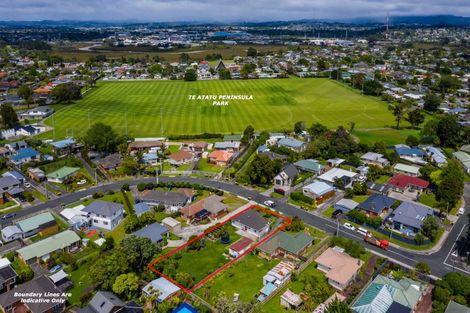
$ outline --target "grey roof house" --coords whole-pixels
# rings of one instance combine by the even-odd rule
[[[163,237],[168,235],[169,234],[169,230],[164,226],[158,223],[155,223],[148,225],[139,230],[138,230],[133,233],[132,234],[139,237],[142,237],[150,239],[153,243],[157,243],[163,240]]]
[[[263,217],[261,213],[254,209],[250,209],[245,211],[239,215],[233,218],[232,223],[233,226],[254,236],[257,238],[261,237],[265,234],[269,232],[270,226],[269,221]]]
[[[388,211],[392,205],[396,202],[396,200],[387,196],[382,194],[377,193],[372,195],[367,199],[358,205],[358,209],[365,211],[365,213],[377,216],[378,215],[385,211]]]
[[[282,171],[274,177],[274,183],[275,187],[290,187],[293,183],[296,177],[299,173],[296,167],[292,164],[288,164],[288,165],[284,167]]]
[[[81,211],[87,212],[90,219],[91,226],[108,230],[113,230],[123,219],[124,205],[120,203],[109,202],[100,200],[96,200],[87,206]]]
[[[389,219],[393,224],[394,229],[396,229],[405,234],[410,236],[414,236],[422,227],[424,220],[429,216],[433,216],[434,212],[432,208],[413,202],[406,202],[404,201],[396,208],[390,216]]]

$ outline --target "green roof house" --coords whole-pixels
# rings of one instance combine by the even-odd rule
[[[80,169],[81,168],[65,166],[57,170],[46,175],[47,179],[49,182],[62,183],[66,181],[75,175]]]
[[[68,252],[74,248],[79,247],[80,243],[80,238],[75,232],[70,230],[66,230],[66,231],[59,233],[47,238],[17,250],[17,252],[21,259],[30,264],[40,259],[46,261],[50,258],[50,254],[56,251],[63,251]]]
[[[406,312],[412,312],[416,305],[420,300],[425,291],[427,286],[419,282],[406,278],[404,278],[399,281],[394,280],[381,275],[378,275],[362,292],[351,306],[354,312],[361,313],[369,313]]]
[[[459,161],[462,165],[464,169],[467,174],[470,174],[470,155],[462,151],[458,151],[453,153],[453,157]]]
[[[291,235],[285,232],[281,231],[271,238],[259,246],[260,255],[268,259],[270,259],[277,256],[282,257],[288,257],[293,259],[297,259],[304,253],[306,249],[312,245],[314,238],[302,232],[300,232],[294,235]]]
[[[52,214],[48,212],[45,212],[17,222],[16,225],[21,231],[23,234],[23,239],[34,235],[39,232],[43,229],[57,224]]]
[[[453,301],[454,300],[451,300],[448,305],[445,311],[445,313],[470,313],[470,308]]]

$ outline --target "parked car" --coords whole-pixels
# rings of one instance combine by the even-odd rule
[[[459,208],[457,215],[459,216],[464,214],[465,213],[465,209],[466,208],[463,207]]]
[[[264,202],[264,206],[265,205],[272,208],[276,205],[275,204],[273,201],[269,200],[268,200]]]
[[[79,185],[85,185],[87,182],[87,180],[83,179],[79,181],[78,180],[77,185],[81,186]]]
[[[49,273],[53,274],[53,273],[57,272],[62,269],[62,266],[60,265],[56,265],[50,269],[49,272]]]
[[[16,216],[16,213],[8,213],[2,216],[2,220],[6,220],[12,218]]]
[[[343,226],[348,229],[354,231],[355,231],[356,228],[352,225],[349,223],[344,223]]]
[[[31,184],[27,182],[25,184],[24,182],[24,187],[29,188],[31,188]]]
[[[342,210],[338,209],[334,211],[331,216],[333,217],[331,218],[336,218],[343,213]]]

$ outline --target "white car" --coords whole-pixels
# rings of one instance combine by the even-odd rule
[[[352,225],[349,223],[344,223],[343,226],[348,229],[354,231],[355,231],[356,228]]]
[[[31,184],[27,182],[25,184],[24,182],[24,187],[29,188],[31,188]]]
[[[462,207],[460,208],[459,209],[457,215],[460,216],[458,215],[463,215],[465,213],[465,209],[466,208]]]
[[[88,182],[84,179],[83,179],[79,181],[78,180],[77,185],[80,185],[78,186],[83,185],[84,185]]]
[[[268,200],[264,202],[264,206],[265,205],[272,208],[273,206],[274,208],[274,202],[270,200]]]

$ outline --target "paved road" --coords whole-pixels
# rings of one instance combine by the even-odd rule
[[[452,250],[455,242],[466,225],[466,218],[460,218],[453,227],[442,247],[439,251],[431,254],[427,254],[422,252],[412,252],[392,247],[386,251],[366,243],[364,243],[361,236],[355,232],[351,232],[343,227],[339,227],[341,236],[355,240],[364,244],[366,248],[400,263],[413,267],[419,261],[427,262],[431,267],[433,275],[440,277],[449,272],[457,270],[445,265],[444,262],[448,255]],[[173,182],[184,181],[222,189],[246,198],[250,198],[254,201],[261,203],[267,200],[271,200],[275,202],[276,206],[276,210],[288,216],[298,216],[306,223],[332,234],[336,233],[337,225],[335,222],[308,212],[278,200],[234,184],[202,178],[182,177],[160,177],[160,182]],[[155,182],[155,178],[143,178],[130,181],[126,181],[114,182],[109,184],[88,189],[65,195],[47,202],[17,212],[16,218],[27,216],[44,209],[60,207],[60,205],[77,201],[98,191],[116,190],[126,183],[133,185],[141,183]],[[466,209],[468,210],[470,202],[470,184],[465,185],[465,193]]]

